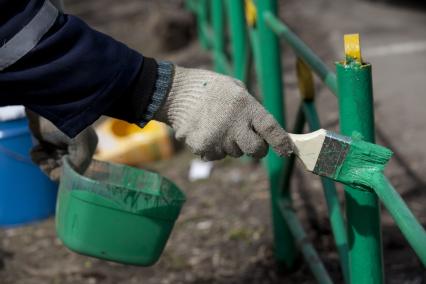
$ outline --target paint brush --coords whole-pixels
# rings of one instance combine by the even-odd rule
[[[308,171],[318,175],[328,177],[332,179],[357,188],[365,189],[365,187],[371,188],[371,182],[375,177],[377,173],[382,173],[393,152],[385,147],[364,141],[355,136],[353,137],[344,136],[324,129],[321,129],[314,132],[306,134],[289,134],[295,146],[295,154],[302,162]]]

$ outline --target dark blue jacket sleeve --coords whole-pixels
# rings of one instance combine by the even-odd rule
[[[108,36],[94,30],[76,17],[60,13],[55,24],[33,49],[13,65],[0,72],[0,106],[11,105],[24,105],[50,120],[68,135],[72,137],[99,118],[100,115],[109,115],[132,122],[141,119],[128,113],[138,113],[148,100],[156,79],[156,63],[153,59],[145,58],[140,54]],[[5,42],[26,23],[40,6],[40,1],[36,0],[27,1],[27,5],[17,4],[11,6],[20,6],[13,9],[2,9],[8,4],[21,1],[0,1],[0,8],[4,11],[8,11],[10,17],[0,16],[0,39]],[[133,96],[133,88],[141,90],[149,90],[142,96]]]

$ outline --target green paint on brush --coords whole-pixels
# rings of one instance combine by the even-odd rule
[[[353,138],[350,144],[349,151],[344,161],[336,171],[334,179],[343,183],[359,189],[372,188],[375,183],[374,180],[378,177],[377,173],[382,173],[387,163],[394,153],[385,147],[363,141],[358,138]]]
[[[388,149],[382,146],[367,142],[362,140],[359,133],[355,133],[352,138],[340,135],[328,130],[313,172],[319,175],[328,177],[340,182],[359,189],[367,190],[373,187],[373,179],[375,179],[378,173],[382,173],[386,165],[393,153]]]

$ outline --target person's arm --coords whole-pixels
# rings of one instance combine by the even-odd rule
[[[144,57],[139,53],[106,35],[92,29],[76,17],[59,12],[46,0],[8,1],[0,0],[0,39],[3,44],[0,50],[0,106],[21,104],[48,119],[69,136],[73,137],[92,123],[102,115],[108,115],[134,123],[144,119],[144,112],[147,108],[157,80],[158,64],[154,59]],[[28,50],[23,48],[32,43],[37,43]],[[14,59],[18,56],[17,60],[8,62],[10,58]]]
[[[15,63],[0,72],[0,105],[22,104],[48,119],[69,136],[73,137],[93,122],[101,115],[107,115],[143,126],[152,118],[168,123],[175,130],[177,138],[186,142],[194,153],[210,160],[223,158],[226,154],[236,157],[246,154],[260,158],[266,155],[268,143],[281,155],[289,155],[292,151],[292,144],[287,134],[276,121],[247,91],[242,83],[230,77],[203,70],[182,68],[172,64],[144,57],[140,54],[115,40],[90,28],[76,17],[59,13],[54,24],[31,51]],[[30,4],[36,2],[45,2],[41,0],[29,0]]]
[[[37,143],[31,151],[32,160],[53,180],[59,180],[63,155],[68,155],[75,169],[81,172],[87,167],[95,150],[97,138],[90,124],[102,114],[108,115],[131,122],[136,122],[149,119],[144,114],[149,105],[155,84],[159,78],[157,70],[165,70],[154,60],[143,56],[111,38],[92,29],[75,17],[63,14],[51,2],[40,0],[26,0],[20,1],[0,0],[0,76],[0,106],[22,104],[26,106],[30,129]]]

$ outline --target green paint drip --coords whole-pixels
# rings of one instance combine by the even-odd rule
[[[336,171],[334,179],[355,188],[366,190],[368,188],[373,188],[378,173],[382,173],[387,163],[393,154],[392,151],[382,146],[363,141],[358,137],[354,137],[350,145],[350,149],[343,163]]]

